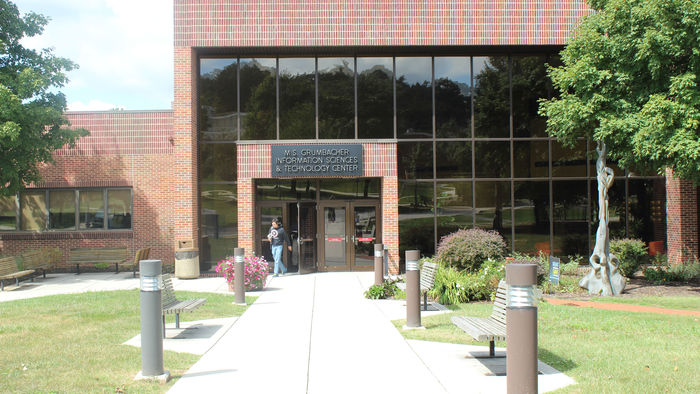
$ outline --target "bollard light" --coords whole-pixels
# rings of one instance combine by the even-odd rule
[[[234,305],[246,305],[245,296],[245,283],[244,279],[245,271],[245,265],[244,260],[245,248],[234,248],[234,286],[235,296]]]
[[[506,265],[506,279],[508,286],[506,301],[506,339],[507,353],[506,362],[507,390],[508,394],[521,393],[538,393],[537,368],[537,309],[536,284],[537,264],[529,264],[515,263]]]
[[[384,280],[383,271],[383,257],[384,255],[383,250],[383,245],[379,243],[374,245],[374,285],[382,285]]]
[[[420,251],[416,250],[406,251],[406,296],[407,318],[407,323],[405,328],[414,329],[422,329],[421,323],[420,300],[419,271],[419,267]]]
[[[163,287],[162,272],[162,262],[158,260],[142,260],[139,262],[140,268],[140,300],[141,334],[142,369],[135,379],[150,379],[164,381],[169,380],[169,372],[163,369],[163,337],[164,329],[162,317],[162,291]]]

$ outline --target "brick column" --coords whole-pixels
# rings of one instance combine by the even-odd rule
[[[383,243],[388,247],[389,259],[389,273],[395,275],[399,273],[399,264],[400,260],[399,251],[398,209],[398,180],[397,176],[386,176],[382,178],[382,217]]]
[[[667,250],[669,263],[676,264],[698,258],[698,232],[697,189],[691,181],[683,180],[674,177],[672,170],[666,169],[666,202],[667,224]]]
[[[238,247],[245,248],[245,254],[248,256],[255,256],[255,249],[255,196],[254,179],[250,178],[239,178],[237,182],[238,214]]]
[[[173,203],[172,210],[174,218],[174,226],[175,248],[178,240],[192,240],[195,248],[198,244],[197,185],[197,156],[196,107],[197,103],[196,90],[196,55],[193,49],[189,47],[174,47],[174,101],[173,105],[174,117],[174,162]]]

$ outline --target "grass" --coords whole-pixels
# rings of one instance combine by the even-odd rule
[[[610,297],[594,297],[592,301],[607,303],[630,304],[654,307],[672,309],[700,311],[700,297],[675,297],[653,296],[644,296],[646,297],[632,298]]]
[[[614,392],[700,392],[700,379],[697,375],[697,367],[700,363],[700,324],[697,317],[613,311],[541,303],[538,309],[538,343],[540,359],[575,379],[579,383],[557,391],[565,393]],[[405,338],[455,343],[474,344],[487,346],[487,342],[473,342],[469,336],[451,324],[450,318],[454,313],[485,317],[490,314],[492,306],[488,303],[464,304],[452,307],[457,312],[422,318],[426,330],[401,331]],[[686,298],[667,297],[666,305],[697,305],[697,301],[691,301]],[[398,330],[406,321],[393,321]],[[496,346],[505,346],[504,342]]]
[[[136,383],[133,379],[141,368],[141,349],[121,344],[140,333],[140,295],[138,290],[126,291],[100,292],[51,296],[0,303],[0,392],[114,392],[120,390],[127,392],[165,392],[201,356],[168,351],[164,351],[164,365],[174,379],[166,385],[141,381]],[[222,294],[184,292],[178,291],[178,298],[207,298],[207,303],[194,312],[180,315],[183,321],[188,321],[241,315],[247,307],[231,305],[234,296]],[[246,297],[247,304],[254,302],[255,297]],[[174,316],[168,316],[168,322],[174,321]]]

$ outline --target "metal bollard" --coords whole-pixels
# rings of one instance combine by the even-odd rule
[[[234,248],[234,286],[235,296],[234,305],[246,305],[245,296],[245,286],[244,282],[245,268],[244,256],[245,250],[244,248]]]
[[[537,301],[535,292],[537,265],[533,264],[507,264],[506,269],[506,279],[508,286],[506,305],[506,333],[507,355],[506,359],[507,393],[511,394],[518,393],[538,393],[537,344]]]
[[[384,280],[383,271],[383,256],[384,252],[383,245],[379,243],[374,245],[374,285],[382,285]]]
[[[169,372],[163,369],[163,341],[162,332],[163,328],[162,315],[162,302],[161,295],[163,287],[162,274],[162,260],[140,260],[140,297],[141,331],[142,370],[136,378],[143,379],[169,380]]]
[[[420,251],[416,250],[412,250],[410,251],[406,251],[406,294],[407,322],[404,328],[417,329],[425,328],[421,326],[420,297],[419,274],[419,267]]]

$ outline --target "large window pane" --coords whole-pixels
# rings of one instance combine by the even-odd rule
[[[200,59],[199,97],[199,122],[200,140],[232,141],[237,139],[237,58],[217,58],[215,59]]]
[[[553,189],[553,204],[554,208],[553,217],[554,232],[553,237],[554,247],[553,254],[563,256],[576,255],[587,256],[589,251],[588,247],[589,237],[589,227],[587,182],[583,180],[576,180],[572,181],[554,181],[552,185]]]
[[[400,254],[402,261],[405,257],[405,250],[419,249],[422,255],[430,256],[434,254],[435,247],[434,242],[434,219],[433,186],[433,182],[399,182],[399,228]]]
[[[608,219],[609,221],[608,228],[610,239],[620,239],[626,237],[626,230],[625,225],[626,217],[625,213],[626,209],[625,204],[625,179],[616,179],[608,191]],[[598,187],[597,181],[592,180],[590,184],[591,198],[591,222],[592,242],[594,243],[599,221]]]
[[[387,138],[394,138],[393,107],[393,58],[365,58],[359,57],[357,61],[358,87],[357,99],[358,105],[358,137],[364,139]]]
[[[665,178],[654,178],[652,179],[629,179],[629,192],[628,196],[629,214],[628,218],[629,222],[629,237],[640,239],[647,243],[654,242],[660,242],[665,245],[666,239],[666,202]]]
[[[396,66],[397,135],[398,138],[432,138],[432,108],[431,57],[396,57]]]
[[[301,180],[279,179],[269,179],[267,180],[260,180],[256,181],[256,201],[263,201],[267,200],[271,201],[288,200],[286,201],[303,200],[314,200],[316,197],[316,180]]]
[[[511,237],[511,228],[512,224],[510,186],[510,182],[498,181],[475,182],[475,215],[476,227],[484,229],[497,231],[510,245]]]
[[[510,136],[510,100],[508,68],[508,57],[473,57],[474,89],[474,111],[475,137],[501,138]]]
[[[277,122],[276,101],[276,59],[240,59],[241,140],[271,140],[276,139],[276,126]]]
[[[16,197],[14,196],[6,197],[0,196],[0,230],[16,230]]]
[[[458,181],[456,182],[437,182],[437,199],[436,203],[438,218],[438,241],[444,236],[461,229],[473,228],[473,204],[472,181]]]
[[[319,115],[319,139],[351,139],[355,137],[355,127],[354,120],[355,116],[354,91],[354,58],[319,58],[318,63]]]
[[[510,177],[510,142],[492,141],[487,142],[477,141],[475,144],[475,171],[476,177],[485,178],[497,178]]]
[[[472,157],[471,153],[472,143],[469,141],[462,141],[446,142],[438,141],[436,144],[436,174],[437,178],[470,178],[472,173]]]
[[[512,60],[512,76],[514,137],[546,137],[546,119],[538,115],[539,98],[551,98],[553,92],[551,81],[547,76],[545,64],[549,61],[547,56],[538,56],[522,57],[514,56]]]
[[[433,179],[433,151],[431,142],[399,142],[397,147],[398,165],[398,175],[400,179]]]
[[[200,259],[206,263],[215,263],[229,255],[233,255],[233,251],[237,244],[237,186],[233,184],[219,185],[201,185],[201,228]]]
[[[336,200],[359,199],[378,199],[380,195],[380,183],[378,178],[367,178],[363,179],[324,179],[320,181],[320,200]]]
[[[549,184],[546,180],[536,182],[514,182],[514,194],[515,200],[514,205],[515,245],[515,251],[528,254],[535,255],[540,251],[549,254],[550,249]]]
[[[236,173],[237,163],[237,146],[234,144],[200,144],[199,166],[200,172],[200,180],[204,182],[212,182],[235,181],[237,177]]]
[[[567,147],[556,141],[552,141],[552,177],[586,177],[586,141],[580,141],[572,148]]]
[[[548,141],[514,141],[514,177],[519,178],[548,177],[549,170],[548,155]]]
[[[434,61],[435,97],[436,138],[471,137],[471,84],[470,57],[436,57]]]
[[[316,139],[315,114],[315,58],[280,58],[279,63],[279,85],[280,139]]]
[[[53,190],[49,192],[49,228],[52,229],[75,230],[75,190]]]
[[[46,229],[47,225],[47,216],[48,216],[46,204],[45,191],[25,191],[20,194],[20,222],[21,230],[41,231]]]
[[[108,208],[108,229],[131,229],[131,190],[125,189],[118,190],[107,190]]]
[[[103,190],[79,190],[79,227],[81,230],[86,229],[104,229],[104,194]]]

